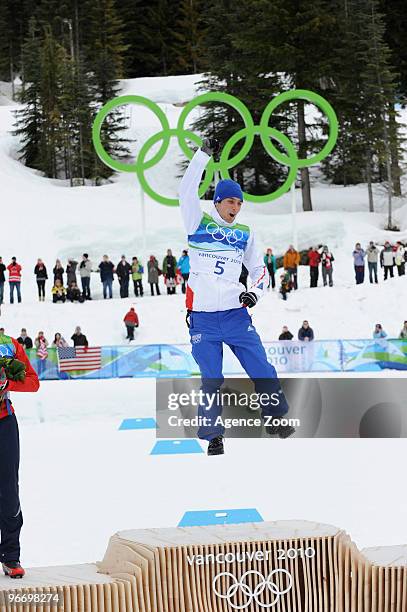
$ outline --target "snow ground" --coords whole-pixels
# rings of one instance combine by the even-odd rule
[[[20,425],[22,460],[20,481],[22,504],[25,520],[22,537],[24,563],[29,566],[91,562],[101,559],[111,535],[118,530],[178,525],[186,510],[210,510],[226,508],[257,508],[264,520],[299,519],[333,524],[346,530],[360,547],[403,544],[406,540],[405,518],[407,511],[407,500],[404,488],[400,486],[405,462],[405,440],[334,439],[250,440],[228,439],[224,457],[209,458],[205,455],[149,456],[155,441],[155,431],[118,431],[122,418],[154,416],[154,380],[119,380],[66,382],[62,393],[59,381],[43,383],[36,396],[22,394],[15,398]]]

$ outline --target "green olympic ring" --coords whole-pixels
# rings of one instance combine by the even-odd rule
[[[244,200],[254,202],[269,202],[276,199],[288,191],[295,180],[298,169],[308,167],[321,161],[332,151],[336,143],[338,134],[338,121],[334,108],[321,96],[308,90],[296,89],[280,94],[270,101],[264,110],[259,125],[255,126],[250,112],[243,102],[232,95],[220,92],[210,92],[196,97],[185,106],[180,115],[176,128],[170,128],[169,122],[165,114],[157,104],[145,97],[134,95],[120,96],[106,103],[98,112],[92,128],[92,138],[96,152],[103,163],[116,171],[136,173],[143,191],[160,204],[172,206],[179,206],[178,199],[170,198],[157,193],[150,185],[145,176],[145,172],[160,162],[168,150],[171,138],[176,137],[180,147],[187,159],[191,160],[195,152],[188,146],[187,141],[191,141],[198,146],[202,145],[202,138],[184,127],[187,117],[196,106],[210,102],[219,102],[230,106],[239,113],[246,126],[233,135],[224,145],[219,161],[211,159],[207,166],[204,179],[199,188],[199,197],[203,196],[212,182],[215,171],[219,171],[222,178],[230,178],[229,170],[242,161],[250,151],[256,135],[260,136],[261,141],[268,154],[279,163],[290,168],[285,182],[274,193],[262,195],[252,195],[244,192]],[[129,104],[143,105],[153,112],[160,122],[162,130],[152,136],[142,145],[136,161],[132,163],[124,163],[111,157],[102,144],[101,130],[104,122],[111,111],[117,107]],[[278,130],[268,125],[270,117],[275,109],[285,102],[298,99],[304,100],[315,105],[326,115],[329,125],[329,137],[320,152],[309,158],[299,159],[295,148],[290,139]],[[158,150],[150,159],[146,160],[148,151],[159,141],[163,141]],[[245,142],[241,148],[233,157],[229,158],[235,144],[244,138]],[[276,140],[285,149],[286,153],[281,152],[271,141]]]

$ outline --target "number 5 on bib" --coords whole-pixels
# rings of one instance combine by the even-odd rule
[[[217,260],[215,266],[214,274],[220,275],[224,273],[224,266],[226,262],[222,260]]]

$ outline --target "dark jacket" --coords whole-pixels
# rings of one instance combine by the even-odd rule
[[[155,257],[152,261],[150,258],[147,264],[148,276],[148,280],[149,284],[158,283],[160,273],[157,261]]]
[[[176,269],[177,263],[175,257],[172,255],[166,255],[163,261],[163,274],[168,278],[175,278],[176,274]]]
[[[293,338],[293,334],[289,331],[280,333],[279,340],[292,340]]]
[[[31,338],[27,336],[24,338],[22,338],[21,336],[17,338],[17,342],[22,345],[23,345],[25,349],[29,349],[33,348],[33,342]]]
[[[4,263],[1,263],[0,266],[0,282],[5,282],[5,275],[6,267]]]
[[[298,338],[300,341],[304,341],[307,337],[311,342],[314,338],[314,333],[312,329],[313,328],[307,327],[309,328],[304,328],[303,326],[299,329],[298,334]]]
[[[88,346],[88,342],[86,337],[84,334],[80,333],[81,334],[76,334],[74,333],[71,338],[71,339],[73,342],[75,347],[78,346]]]
[[[54,278],[54,284],[57,279],[61,280],[62,285],[63,283],[63,278],[64,270],[63,266],[57,267],[58,266],[54,266],[53,270]]]
[[[66,269],[67,277],[67,283],[68,287],[72,282],[77,282],[76,271],[78,264],[78,262],[74,260],[70,260],[67,265]]]
[[[41,265],[37,264],[34,269],[34,273],[36,276],[38,281],[39,280],[44,280],[48,279],[46,267],[45,265],[39,266]]]
[[[69,287],[67,290],[67,299],[70,301],[83,301],[82,294],[81,290],[76,286],[74,287]]]
[[[127,261],[123,263],[121,260],[120,262],[116,267],[116,273],[118,277],[120,280],[128,278],[131,271],[131,266]]]
[[[110,261],[104,262],[106,261],[103,261],[98,265],[100,273],[101,281],[113,280],[113,276],[114,264]]]

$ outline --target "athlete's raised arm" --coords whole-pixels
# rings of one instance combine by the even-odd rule
[[[217,141],[213,139],[208,139],[204,141],[203,149],[198,149],[190,162],[188,167],[180,183],[179,193],[181,212],[186,230],[188,234],[192,234],[199,225],[202,215],[198,190],[202,176],[211,155],[219,150],[219,145]]]

